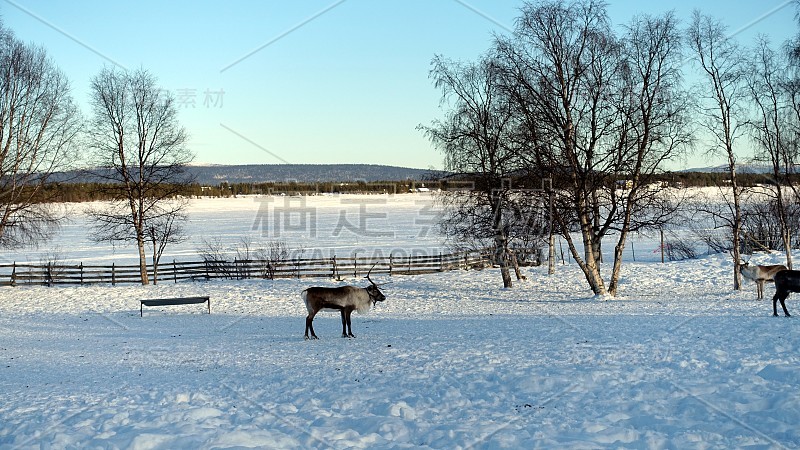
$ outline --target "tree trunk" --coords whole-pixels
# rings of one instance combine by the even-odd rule
[[[142,285],[149,285],[149,279],[147,269],[147,263],[146,258],[144,241],[141,236],[137,236],[137,244],[139,257],[139,261],[141,281]]]
[[[554,223],[554,217],[552,185],[552,174],[549,180],[548,205],[549,214],[548,227],[549,242],[548,245],[549,249],[548,256],[548,274],[551,275],[555,274],[555,246]]]
[[[153,263],[153,285],[157,285],[158,275],[158,264],[159,258],[157,249],[155,240],[154,243],[153,241],[154,247],[152,259]]]
[[[571,236],[567,232],[563,235],[568,244],[568,248],[574,259],[581,269],[591,289],[596,296],[606,295],[607,293],[600,271],[599,266],[594,256],[591,243],[592,239],[591,234],[587,235],[592,230],[587,226],[582,226],[582,237],[585,249],[586,259],[584,260],[580,255]],[[567,229],[561,221],[560,225],[562,229]]]
[[[527,279],[521,272],[517,257],[514,251],[508,248],[507,253],[508,257],[512,264],[515,274],[517,280],[525,280]]]
[[[621,273],[622,260],[628,232],[625,228],[621,233],[616,246],[615,247],[613,267],[610,281],[608,291],[611,296],[617,296],[619,281]]]
[[[789,270],[792,270],[791,241],[791,237],[787,217],[785,204],[783,200],[783,192],[780,183],[781,178],[775,177],[779,181],[776,188],[777,194],[776,200],[777,200],[778,213],[782,239],[784,245],[786,260],[786,265]]]
[[[607,294],[606,288],[600,272],[599,264],[593,259],[585,262],[585,268],[584,272],[591,289],[596,296],[603,296]]]
[[[599,203],[597,189],[593,189],[592,192],[593,217],[592,230],[592,236],[598,234],[594,231],[600,229],[600,222],[601,214],[599,210]],[[602,240],[594,238],[592,241],[593,243],[593,249],[595,258],[598,265],[603,263],[602,248]]]
[[[741,290],[741,277],[739,264],[741,260],[740,250],[742,219],[738,183],[736,175],[735,164],[732,149],[729,148],[729,155],[731,182],[731,186],[733,191],[734,209],[734,217],[732,230],[733,234],[732,238],[733,250],[734,268],[733,272],[734,280],[734,290]]]
[[[584,246],[585,258],[582,264],[579,262],[589,284],[594,294],[598,296],[607,294],[606,288],[600,272],[600,263],[601,259],[596,253],[600,247],[599,243],[594,242],[596,241],[593,231],[592,223],[587,215],[586,208],[579,210],[582,236]]]
[[[507,246],[505,237],[501,230],[495,233],[495,259],[501,270],[501,274],[503,281],[504,288],[512,288],[512,280],[510,274],[506,255],[507,253]]]

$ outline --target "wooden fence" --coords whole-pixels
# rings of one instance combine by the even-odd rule
[[[158,267],[157,282],[175,282],[197,280],[226,279],[331,277],[338,279],[363,276],[372,268],[372,274],[402,275],[421,274],[460,269],[484,268],[493,265],[492,249],[482,249],[427,256],[408,256],[329,258],[313,258],[270,261],[264,260],[205,261],[160,263]],[[139,265],[75,265],[50,263],[46,264],[14,264],[0,264],[0,285],[10,285],[107,284],[141,283]],[[153,280],[153,267],[148,265],[149,280]]]

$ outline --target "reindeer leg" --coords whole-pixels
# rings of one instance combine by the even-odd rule
[[[348,330],[348,337],[355,338],[355,336],[352,332],[351,319],[351,315],[353,310],[352,308],[348,308],[346,312],[346,322]]]
[[[344,309],[341,309],[341,318],[343,330],[342,333],[342,337],[348,337],[346,328],[347,324],[346,312],[346,308],[342,308]]]
[[[309,314],[306,319],[305,340],[312,339],[318,339],[318,338],[314,331],[313,326],[313,322],[314,314]],[[311,333],[311,337],[309,337],[309,329]]]
[[[791,317],[785,305],[785,298],[783,297],[780,298],[781,305],[785,315],[785,317]],[[777,315],[776,313],[775,315]]]
[[[776,317],[778,316],[777,311],[777,302],[780,297],[782,303],[783,305],[783,300],[781,297],[781,292],[776,292],[776,293],[773,297],[772,302],[773,300],[773,316]]]

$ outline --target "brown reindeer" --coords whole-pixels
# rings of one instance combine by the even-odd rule
[[[787,267],[783,265],[749,265],[749,262],[744,262],[739,265],[740,272],[744,278],[754,281],[756,283],[757,291],[757,299],[759,300],[763,299],[764,282],[772,282],[776,273],[783,270],[787,270]]]
[[[318,339],[313,328],[313,320],[316,314],[323,309],[340,311],[342,323],[342,337],[348,337],[355,338],[352,332],[351,321],[351,314],[354,309],[360,313],[368,311],[371,305],[374,306],[376,302],[386,300],[384,294],[379,290],[379,286],[371,280],[369,276],[374,265],[365,277],[370,281],[371,285],[365,288],[353,286],[346,286],[330,288],[326,287],[311,287],[301,292],[301,296],[308,310],[308,315],[306,319],[305,339]]]

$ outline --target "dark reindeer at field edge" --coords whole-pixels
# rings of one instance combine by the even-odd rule
[[[775,274],[774,279],[776,288],[776,292],[773,298],[773,315],[778,317],[777,310],[777,302],[779,299],[786,317],[791,317],[785,305],[785,300],[791,292],[800,293],[800,271],[794,270],[783,270]]]
[[[353,286],[345,286],[332,288],[324,287],[311,287],[301,292],[301,296],[308,310],[308,314],[306,318],[305,339],[318,339],[313,328],[313,320],[316,314],[323,309],[340,311],[342,323],[342,337],[348,337],[355,338],[352,332],[351,321],[351,315],[354,309],[360,313],[368,311],[371,305],[373,306],[379,301],[384,301],[386,297],[379,289],[378,285],[370,279],[371,268],[366,277],[370,281],[371,285],[365,288]]]

